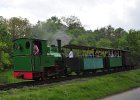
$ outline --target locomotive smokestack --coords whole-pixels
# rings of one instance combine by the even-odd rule
[[[57,41],[58,51],[59,52],[61,52],[61,40],[58,39]]]

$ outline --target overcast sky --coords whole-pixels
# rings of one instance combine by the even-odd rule
[[[38,20],[43,21],[44,21],[52,16],[57,16],[60,18],[61,16],[65,16],[67,17],[71,15],[77,16],[81,21],[84,26],[88,29],[92,29],[92,30],[109,25],[110,25],[116,28],[121,27],[125,29],[126,30],[133,29],[131,28],[139,30],[140,28],[140,10],[139,12],[140,6],[140,0],[1,0],[0,3],[0,16],[2,16],[6,18],[15,17],[13,16],[17,17],[21,16],[21,17],[29,19],[32,24],[35,24]]]

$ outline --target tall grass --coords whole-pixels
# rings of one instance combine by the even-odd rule
[[[114,74],[97,77],[83,79],[75,80],[67,82],[56,84],[51,86],[47,86],[45,85],[36,87],[19,89],[15,89],[3,92],[0,93],[0,99],[3,100],[43,100],[92,100],[101,98],[105,96],[123,91],[140,86],[140,70],[133,70],[133,71],[117,73]]]
[[[5,84],[19,82],[24,81],[26,80],[19,79],[15,79],[14,77],[13,70],[11,69],[9,70],[0,71],[0,84]]]

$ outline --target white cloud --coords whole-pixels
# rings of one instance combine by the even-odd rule
[[[73,15],[77,16],[81,20],[83,24],[87,26],[87,28],[96,29],[98,26],[98,28],[106,26],[110,24],[111,25],[114,27],[121,27],[128,30],[129,29],[131,28],[138,29],[140,28],[140,25],[138,21],[140,14],[139,12],[140,4],[139,0],[2,0],[0,3],[0,8],[1,16],[8,18],[15,16],[17,17],[20,16],[24,18],[28,18],[31,22],[31,23],[35,23],[39,20],[41,20],[43,21],[50,17],[55,15],[59,17],[64,16],[68,16]]]

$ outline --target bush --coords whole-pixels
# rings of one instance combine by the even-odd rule
[[[11,65],[11,62],[9,54],[5,52],[5,51],[7,47],[7,45],[5,43],[1,42],[0,43],[0,70],[2,70],[6,68],[10,65]]]

